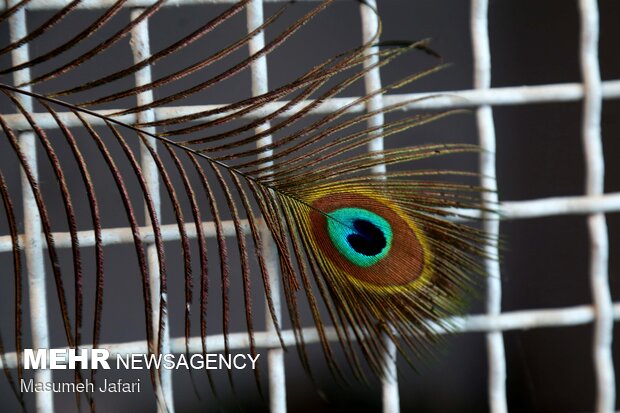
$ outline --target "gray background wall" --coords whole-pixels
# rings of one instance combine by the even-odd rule
[[[580,132],[581,104],[577,102],[495,108],[500,200],[522,200],[541,197],[583,194],[584,171]],[[580,305],[591,302],[588,279],[588,241],[584,216],[575,216],[504,222],[501,227],[506,246],[502,259],[503,311]],[[576,1],[492,1],[489,14],[494,87],[579,82],[578,49],[578,15]],[[590,353],[592,326],[506,332],[505,341],[508,366],[508,395],[511,412],[548,412],[589,411],[594,410],[594,379]],[[402,362],[399,368],[403,412],[482,412],[487,410],[485,341],[482,333],[449,336],[435,360],[420,361],[415,371]],[[407,87],[406,91],[445,91],[472,88],[472,64],[468,20],[469,2],[457,0],[434,1],[378,1],[384,24],[383,40],[432,38],[432,48],[453,66]],[[360,42],[359,15],[356,3],[344,1],[331,7],[269,57],[270,83],[274,86],[289,80],[299,71]],[[309,348],[316,368],[316,384],[305,375],[292,347],[287,354],[288,403],[291,412],[380,411],[381,395],[378,380],[338,387],[329,375],[318,345]],[[140,287],[132,249],[128,246],[107,247],[107,284],[102,342],[117,342],[144,338]],[[234,373],[235,393],[230,390],[225,373],[214,375],[221,398],[215,401],[208,388],[206,377],[198,372],[194,377],[202,398],[195,397],[185,371],[174,375],[176,405],[179,412],[205,410],[239,412],[268,411],[267,402],[258,395],[251,372]],[[219,6],[168,7],[151,20],[152,50],[158,50],[224,8]],[[395,143],[476,142],[474,115],[459,115],[404,134]],[[617,41],[620,37],[620,5],[614,0],[602,0],[600,56],[603,80],[620,79],[620,59],[617,53]],[[620,139],[620,102],[605,101],[602,128],[606,161],[606,192],[620,192]],[[147,374],[127,373],[127,379],[140,376],[147,389],[135,397],[117,396],[98,398],[99,412],[153,411],[154,405]],[[182,56],[156,64],[155,75],[166,73],[181,60],[219,48],[219,39],[229,39],[245,30],[245,18],[240,14],[214,36],[202,41]],[[173,336],[182,335],[182,270],[177,243],[169,243],[171,286],[170,308]],[[191,99],[190,103],[225,103],[248,95],[249,77],[246,72],[233,81]],[[619,271],[620,221],[618,214],[608,214],[611,253],[610,276],[615,302],[620,299]],[[431,58],[415,52],[383,71],[383,83],[433,63]],[[114,56],[100,60],[74,75],[73,83],[91,76],[97,65],[130,64],[126,42],[113,50]],[[118,212],[118,197],[101,190],[106,227],[127,225]],[[2,310],[0,324],[5,337],[11,337],[11,288],[0,288]],[[79,12],[69,18],[67,27],[54,29],[54,36],[63,36],[96,16],[93,12]],[[14,159],[2,148],[0,158],[14,189],[20,185]],[[16,411],[17,406],[4,379],[0,379],[0,411]],[[52,321],[53,344],[62,345],[62,333],[57,314]],[[58,411],[75,411],[72,395],[57,399]],[[49,12],[30,13],[31,29],[50,16]],[[244,330],[243,314],[233,314],[233,331]],[[211,302],[209,319],[219,320],[218,297]],[[63,210],[53,200],[49,203],[53,216],[62,218]],[[57,304],[50,281],[50,311],[56,314]],[[11,268],[9,254],[1,254],[0,268]],[[296,4],[291,7],[292,16],[308,9],[309,5]],[[240,283],[233,282],[234,299],[241,303]],[[256,314],[261,315],[260,288],[256,295]],[[122,373],[115,371],[99,377],[119,378]],[[33,55],[46,46],[41,42],[34,45]],[[166,223],[173,222],[169,207],[165,211]],[[474,158],[459,166],[475,168]],[[0,219],[1,234],[7,234],[6,223]],[[267,14],[276,11],[276,5],[266,5]],[[86,315],[92,308],[92,298],[87,299]],[[68,250],[61,256],[70,268]],[[5,27],[0,34],[6,43],[8,34]],[[482,305],[475,302],[472,311],[481,311]],[[222,330],[216,320],[212,334]],[[620,348],[616,332],[616,360]],[[211,288],[218,289],[216,276]],[[92,279],[85,284],[92,291]]]

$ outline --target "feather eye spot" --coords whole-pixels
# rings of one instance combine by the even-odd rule
[[[327,228],[329,236],[334,246],[348,261],[357,266],[366,268],[371,266],[387,256],[391,247],[393,235],[390,224],[383,218],[377,214],[362,208],[341,208],[329,213],[327,221]]]
[[[320,195],[312,200],[313,209],[308,216],[311,232],[310,242],[317,253],[318,263],[332,279],[349,282],[356,288],[382,293],[401,289],[405,290],[428,282],[432,273],[432,256],[425,232],[396,204],[385,197],[365,187],[352,186],[334,193],[316,192]]]

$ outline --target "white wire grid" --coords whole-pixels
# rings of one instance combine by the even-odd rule
[[[608,279],[608,245],[605,212],[620,212],[620,193],[603,193],[604,169],[600,127],[602,99],[620,99],[620,80],[601,82],[598,57],[598,9],[596,0],[579,0],[580,26],[580,56],[582,83],[520,87],[490,88],[491,70],[487,14],[489,0],[472,0],[470,17],[474,68],[474,90],[445,92],[441,97],[410,104],[406,109],[468,107],[476,107],[480,144],[485,150],[479,162],[484,187],[495,188],[495,136],[492,106],[515,105],[543,102],[583,101],[582,137],[586,163],[586,188],[583,196],[560,197],[501,203],[498,211],[506,220],[569,214],[587,214],[591,252],[590,273],[592,305],[543,310],[501,312],[501,276],[498,262],[490,259],[486,264],[489,273],[486,314],[473,315],[453,320],[457,330],[463,332],[484,332],[487,336],[489,404],[491,413],[508,412],[506,393],[506,366],[502,331],[552,326],[567,326],[594,323],[592,353],[596,379],[596,413],[611,413],[615,407],[615,381],[611,345],[614,320],[620,319],[620,303],[612,303]],[[20,237],[26,256],[28,275],[33,348],[49,348],[47,305],[41,223],[33,196],[26,179],[22,176],[25,231]],[[266,331],[255,333],[256,345],[268,349],[270,408],[272,412],[286,412],[285,368],[283,354],[268,314]],[[392,373],[383,382],[383,412],[399,413],[399,388],[395,367],[395,348],[392,344],[386,356]],[[118,119],[128,123],[139,122],[205,110],[211,105],[160,108]],[[135,61],[141,61],[150,54],[148,25],[146,21],[133,29],[131,45]],[[266,56],[252,64],[252,93],[256,95],[268,91]],[[354,111],[371,110],[426,94],[396,94],[373,98],[365,107],[355,107]],[[103,245],[132,243],[130,228],[111,228],[102,230]],[[263,3],[282,0],[253,0],[247,9],[247,30],[251,31],[263,23]],[[104,345],[112,355],[147,352],[147,342],[140,341]],[[14,41],[26,35],[27,10],[21,9],[10,18],[10,36]],[[143,170],[159,211],[157,171],[149,156],[143,155]],[[377,28],[377,16],[368,6],[360,5],[364,41],[369,39]],[[169,402],[168,411],[173,412],[172,376],[164,369],[156,390]],[[54,412],[52,392],[36,393],[36,411],[42,413]],[[274,249],[267,243],[264,253],[269,257],[272,291],[277,291],[278,273]],[[32,165],[37,165],[33,133],[26,132],[19,137]],[[66,4],[67,0],[33,0],[27,6],[28,10],[60,8]],[[164,352],[183,353],[185,344],[184,338],[170,338],[166,332]],[[232,333],[229,340],[231,349],[249,349],[249,339],[246,333]],[[320,106],[314,113],[329,113],[355,98],[335,98]],[[367,74],[364,85],[368,93],[381,87],[378,67]],[[177,225],[163,225],[162,236],[165,241],[179,240]],[[175,0],[174,5],[233,3],[235,0]],[[12,51],[12,61],[16,65],[29,60],[28,46]],[[223,336],[213,335],[206,338],[210,351],[223,351]],[[86,0],[78,8],[101,8],[112,5],[112,0]],[[55,128],[56,124],[49,114],[35,114],[35,120],[44,128]],[[80,231],[78,235],[80,246],[94,246],[93,231]],[[485,217],[486,231],[499,235],[499,221],[493,216]],[[56,247],[70,248],[70,234],[54,233]],[[15,129],[28,129],[22,117],[7,114],[8,123]],[[136,74],[136,85],[151,82],[150,68],[146,67]],[[124,5],[139,13],[139,8],[152,4],[151,0],[130,0]],[[263,47],[265,38],[260,34],[250,41],[250,54]],[[152,230],[148,221],[140,230],[145,242],[153,242]],[[11,238],[0,235],[0,253],[11,251]],[[51,370],[40,370],[35,373],[36,381],[52,381]],[[15,84],[27,82],[30,77],[29,69],[15,73]],[[284,104],[280,102],[269,105],[247,117],[259,116]],[[303,334],[308,342],[319,341],[315,329],[309,328]],[[156,253],[152,246],[149,255],[150,271],[157,271]],[[190,338],[190,351],[201,352],[200,337]],[[283,331],[284,343],[293,345],[295,341],[292,331]],[[140,105],[152,100],[152,92],[144,92],[138,97]],[[205,235],[216,236],[213,223],[204,222]],[[15,368],[17,358],[14,353],[6,356],[8,367]],[[69,126],[77,126],[75,117],[59,114]],[[496,193],[486,193],[484,201],[491,204],[498,201]],[[382,149],[383,142],[379,138],[368,147],[370,151]],[[224,222],[226,236],[235,236],[233,224]],[[379,115],[369,121],[374,125],[382,125],[383,117]],[[280,313],[280,297],[274,297],[275,312]],[[28,110],[33,107],[29,97],[21,101]],[[196,238],[196,230],[188,225],[187,234]],[[153,297],[159,296],[157,283],[153,283]],[[338,338],[331,329],[327,334],[332,341]],[[268,145],[271,138],[264,138],[258,145]],[[490,247],[491,256],[497,254],[496,247]],[[371,6],[376,7],[375,0],[367,0]],[[8,7],[18,1],[9,0]],[[160,307],[154,303],[155,312]]]

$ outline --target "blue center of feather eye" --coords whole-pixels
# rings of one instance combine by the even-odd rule
[[[329,214],[327,220],[328,233],[332,242],[338,251],[350,262],[361,267],[369,267],[384,258],[389,253],[393,237],[392,229],[388,221],[373,212],[359,208],[341,208]]]

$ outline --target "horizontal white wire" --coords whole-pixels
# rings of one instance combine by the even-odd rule
[[[591,305],[582,305],[562,308],[513,311],[491,316],[484,314],[449,318],[446,324],[451,326],[449,331],[436,324],[430,326],[437,334],[456,333],[467,333],[516,330],[524,330],[536,328],[576,326],[591,323],[595,320],[595,311]],[[99,348],[109,349],[111,357],[122,356],[135,353],[148,353],[146,340],[121,343],[100,344]],[[254,335],[256,348],[278,348],[280,344],[279,338],[271,332],[256,332]],[[249,335],[245,332],[229,334],[229,349],[234,350],[249,349]],[[206,345],[209,353],[224,352],[224,338],[222,334],[207,336]],[[175,354],[185,353],[185,337],[172,338],[170,344],[170,351]],[[306,343],[316,343],[320,340],[317,330],[313,328],[303,328],[303,335]],[[191,337],[189,343],[190,353],[202,353],[201,337]],[[283,343],[287,346],[295,346],[295,336],[293,330],[282,330]],[[8,368],[16,368],[16,352],[6,353],[6,364]],[[338,336],[334,328],[329,327],[325,329],[327,338],[331,341],[338,341]],[[614,320],[620,320],[620,302],[616,302],[613,307]],[[85,345],[80,348],[91,348],[91,346]]]
[[[620,212],[620,193],[610,193],[605,195],[587,196],[555,197],[535,200],[506,202],[501,203],[499,210],[499,214],[505,219],[518,219],[571,214],[582,214],[595,213],[616,212]]]
[[[101,235],[103,245],[111,245],[133,243],[134,238],[131,228],[127,227],[103,229]],[[161,236],[164,241],[173,241],[181,239],[177,224],[169,224],[167,225],[161,225]],[[95,245],[95,240],[94,231],[90,230],[78,231],[77,235],[80,247],[91,247]],[[53,235],[55,248],[67,248],[71,246],[70,232],[55,232]],[[145,243],[150,243],[154,242],[154,233],[152,227],[148,226],[139,227],[141,238]],[[236,232],[233,221],[222,221],[223,234],[226,236],[235,236]],[[12,242],[10,236],[0,236],[0,252],[6,252],[12,250]],[[202,226],[206,237],[216,237],[216,232],[215,224],[211,222],[203,222]],[[185,227],[189,238],[196,238],[197,232],[194,224],[186,224]],[[249,233],[249,225],[247,220],[241,220],[242,227],[246,233]],[[20,245],[23,245],[23,236],[19,235]],[[48,246],[44,243],[45,248]]]
[[[469,90],[385,95],[383,99],[386,106],[411,101],[411,103],[403,107],[403,111],[426,109],[443,109],[476,107],[483,105],[499,106],[580,101],[584,98],[583,85],[578,83],[566,83],[535,86],[506,87],[480,90]],[[160,121],[177,116],[189,115],[204,111],[220,108],[225,105],[211,105],[172,106],[155,109],[155,118]],[[355,101],[358,97],[328,99],[309,113],[316,114],[332,113],[346,105]],[[258,118],[274,112],[288,103],[288,101],[280,101],[267,104],[260,109],[243,116],[248,119]],[[620,99],[620,80],[602,82],[603,99]],[[8,114],[3,115],[9,126],[18,130],[31,129],[23,115]],[[49,113],[36,113],[32,116],[42,129],[54,129],[59,127]],[[82,123],[71,112],[59,112],[60,117],[67,127],[81,127]],[[136,124],[136,115],[125,115],[114,118],[119,121],[128,124]],[[308,105],[310,101],[303,101],[288,111],[280,114],[280,117],[289,115],[300,107]],[[358,105],[350,108],[349,113],[362,113],[365,109],[365,105]],[[88,116],[89,121],[95,126],[104,125],[104,121],[99,118]],[[96,111],[103,116],[119,111],[120,109]],[[195,121],[210,120],[227,115],[226,114],[196,119]]]
[[[558,197],[534,200],[503,202],[498,209],[499,215],[504,219],[520,219],[572,214],[582,214],[620,212],[620,192],[597,196],[584,196]],[[129,227],[102,229],[102,241],[104,245],[111,245],[133,243],[133,235]],[[167,241],[179,240],[180,236],[177,224],[161,225],[162,240]],[[95,239],[93,230],[86,230],[77,232],[80,247],[91,247],[95,245]],[[66,232],[53,232],[54,245],[59,248],[69,248],[71,244],[70,234]],[[151,226],[139,227],[143,242],[154,242],[154,234]],[[0,253],[11,251],[12,247],[12,241],[10,235],[0,236]],[[237,236],[233,221],[222,221],[223,232],[225,236]],[[206,237],[216,237],[215,223],[211,222],[203,222],[202,226]],[[479,218],[479,211],[465,210],[453,210],[458,213],[475,218]],[[194,224],[186,224],[187,236],[192,239],[196,237],[196,230]],[[241,224],[246,234],[250,232],[247,220],[241,220]],[[24,237],[19,235],[20,245],[24,244]]]
[[[71,0],[33,0],[24,7],[29,10],[42,10],[59,9],[69,4]],[[239,2],[239,0],[171,0],[163,4],[166,6],[209,5],[226,4],[231,4]],[[117,0],[84,0],[77,5],[76,9],[102,9],[111,7]],[[156,0],[129,0],[122,6],[126,8],[145,7],[153,5]],[[262,0],[266,3],[280,3],[289,1],[291,0]],[[301,2],[318,2],[323,0],[295,0]],[[3,1],[0,7],[0,11],[7,9]]]
[[[620,193],[610,193],[602,195],[582,195],[576,196],[554,197],[520,201],[507,201],[501,202],[497,208],[497,213],[499,219],[506,220],[544,217],[562,215],[578,215],[596,213],[607,213],[620,212]],[[463,217],[475,219],[481,218],[482,213],[478,210],[450,208],[445,210]]]

